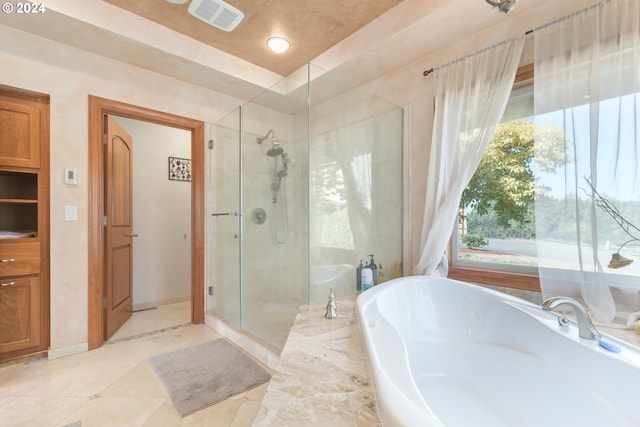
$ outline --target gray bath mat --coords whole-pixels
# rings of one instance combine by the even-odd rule
[[[182,417],[219,402],[269,381],[271,375],[241,350],[223,339],[213,341],[150,358],[149,361],[165,387],[177,412]]]

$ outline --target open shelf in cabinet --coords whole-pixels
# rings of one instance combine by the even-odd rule
[[[14,237],[10,233],[23,232],[30,232],[29,236],[37,236],[38,228],[38,210],[39,206],[38,193],[38,174],[31,172],[23,172],[0,170],[0,241],[8,237]]]
[[[29,172],[0,171],[0,200],[6,200],[31,201],[37,204],[38,196],[38,174]]]

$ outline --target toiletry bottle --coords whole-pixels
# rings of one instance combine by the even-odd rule
[[[362,290],[365,291],[373,287],[373,276],[372,269],[371,269],[367,266],[362,269],[361,273],[362,285]]]
[[[373,284],[374,286],[378,284],[378,280],[377,267],[374,259],[374,255],[373,254],[369,255],[371,257],[369,265],[367,267],[371,269],[372,270],[373,278]]]
[[[385,276],[383,270],[382,264],[379,264],[378,269],[378,284],[383,283],[385,280]]]
[[[364,267],[363,262],[364,261],[360,260],[360,263],[356,270],[356,279],[357,285],[356,289],[357,291],[361,291],[362,289],[362,283],[361,276],[361,272]]]
[[[401,271],[400,273],[401,266],[401,262],[399,261],[397,261],[394,266],[394,270],[393,277],[394,279],[397,278],[401,277]]]

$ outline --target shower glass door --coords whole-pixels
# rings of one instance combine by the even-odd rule
[[[208,150],[207,204],[207,271],[208,285],[207,308],[210,313],[225,320],[247,332],[278,351],[283,347],[292,324],[300,306],[308,303],[308,156],[309,138],[308,73],[306,65],[301,71],[243,105],[211,127],[212,148]]]
[[[241,233],[240,162],[240,107],[214,125],[209,127],[209,137],[207,143],[207,216],[206,225],[208,252],[206,268],[207,286],[207,308],[237,327],[241,327]]]

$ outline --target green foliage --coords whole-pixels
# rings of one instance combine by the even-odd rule
[[[566,161],[566,141],[561,130],[553,127],[536,127],[532,122],[525,120],[513,120],[499,125],[490,143],[476,172],[462,195],[460,207],[467,211],[471,210],[480,215],[486,215],[493,212],[497,226],[507,229],[526,220],[531,215],[536,191],[532,163],[534,155],[534,133],[535,135],[536,162],[541,171],[552,171]]]
[[[489,242],[482,234],[468,233],[462,237],[463,242],[467,247],[471,249],[475,249],[480,248],[486,246]]]
[[[552,236],[559,241],[571,241],[575,239],[576,232],[580,231],[581,239],[586,244],[592,243],[592,214],[596,217],[598,237],[601,244],[609,241],[612,247],[617,247],[630,238],[607,213],[592,205],[592,201],[585,198],[575,198],[575,194],[567,198],[557,199],[539,195],[536,202],[537,210],[536,226],[544,236]],[[640,201],[611,200],[630,222],[640,223]],[[583,212],[581,216],[576,216],[576,212]]]
[[[528,239],[532,239],[536,237],[534,212],[533,205],[528,209],[524,218],[521,222],[510,221],[509,226],[505,227],[499,226],[497,215],[493,209],[489,209],[487,213],[482,216],[475,211],[470,212],[466,217],[467,223],[467,229],[469,233],[482,233],[486,238],[493,239],[504,239],[509,238]]]

